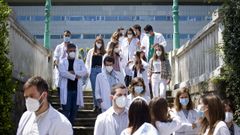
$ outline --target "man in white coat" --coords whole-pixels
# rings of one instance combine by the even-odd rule
[[[111,92],[111,88],[114,84],[121,83],[119,82],[123,83],[117,74],[113,69],[114,62],[114,58],[110,56],[106,56],[104,59],[104,65],[102,71],[102,73],[100,73],[97,75],[95,87],[95,96],[97,101],[101,108],[102,113],[103,112],[107,110],[107,109],[111,107],[111,102],[110,98]]]
[[[58,66],[60,61],[65,58],[67,57],[67,46],[70,42],[71,32],[69,30],[65,30],[63,36],[63,40],[64,40],[61,44],[57,45],[54,51],[53,57],[54,65],[54,71],[53,69],[54,75],[54,85],[58,90],[59,93],[60,82],[58,81],[60,80],[59,75]]]
[[[18,126],[17,135],[31,135],[35,134],[40,135],[72,135],[73,133],[72,126],[71,124],[65,116],[56,110],[49,104],[48,99],[48,85],[46,81],[40,77],[31,77],[24,85],[24,96],[26,101],[26,105],[27,111],[23,114],[21,118]]]
[[[69,45],[68,43],[67,49],[68,57],[60,61],[59,68],[60,75],[61,79],[60,86],[60,101],[62,105],[63,111],[63,113],[70,121],[73,124],[78,108],[84,106],[83,96],[83,92],[82,88],[83,82],[82,83],[83,78],[87,75],[87,71],[83,61],[80,59],[76,58],[76,47],[74,44],[70,43]]]
[[[98,115],[95,124],[94,131],[94,135],[120,135],[123,130],[128,127],[128,111],[126,107],[127,105],[127,89],[125,85],[119,83],[114,85],[113,86],[111,90],[111,94],[109,98],[111,98],[112,102],[112,107],[110,107],[107,111],[102,113],[103,114]]]
[[[150,60],[153,55],[154,51],[154,50],[153,46],[157,43],[159,43],[159,44],[164,46],[165,48],[167,44],[165,39],[161,33],[154,32],[152,26],[148,24],[148,25],[145,26],[144,29],[145,32],[148,37],[147,40],[148,40],[147,44],[143,44],[141,47],[141,49],[145,50],[145,55],[148,61]]]

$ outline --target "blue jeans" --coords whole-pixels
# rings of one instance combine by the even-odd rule
[[[74,122],[74,120],[77,113],[79,107],[76,103],[77,99],[77,90],[75,91],[68,91],[67,94],[67,101],[66,105],[62,105],[63,111],[62,113],[66,116],[73,126]]]
[[[102,68],[100,67],[96,67],[98,68],[91,68],[90,79],[92,90],[93,100],[95,108],[97,105],[98,107],[98,104],[95,97],[95,88],[96,78],[99,73],[101,73]]]

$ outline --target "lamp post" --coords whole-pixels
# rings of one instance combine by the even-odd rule
[[[45,24],[44,39],[44,47],[48,49],[50,48],[50,33],[49,29],[50,23],[50,18],[51,4],[51,0],[46,0],[45,7]]]
[[[173,0],[173,5],[172,9],[173,17],[173,31],[174,29],[173,36],[173,47],[174,49],[178,49],[180,46],[179,31],[179,17],[178,12],[179,14],[178,7],[178,0]]]

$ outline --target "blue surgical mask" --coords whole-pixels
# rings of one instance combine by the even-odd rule
[[[198,110],[197,112],[198,116],[203,118],[204,116],[204,111]]]
[[[181,104],[181,105],[186,106],[188,105],[189,101],[189,99],[187,98],[180,98],[179,100]]]
[[[143,87],[141,86],[136,86],[135,85],[134,90],[137,94],[141,94],[142,90],[143,92]]]
[[[70,41],[70,37],[64,37],[64,41],[65,43],[69,43]]]

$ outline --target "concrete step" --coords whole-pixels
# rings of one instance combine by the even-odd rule
[[[51,96],[50,101],[51,102],[56,102],[60,103],[60,97],[57,95],[49,95]],[[84,102],[87,102],[92,103],[93,101],[93,97],[91,96],[83,96],[84,100]]]
[[[85,106],[81,109],[89,110],[93,109],[93,103],[85,102],[84,105]],[[61,106],[59,102],[51,102],[51,105],[55,108],[61,108]]]
[[[94,127],[92,126],[87,127],[83,126],[73,126],[74,134],[75,135],[93,135],[93,133]]]
[[[76,118],[74,122],[74,126],[86,126],[84,127],[94,126],[95,124],[96,117],[91,118],[87,117],[83,118]]]

